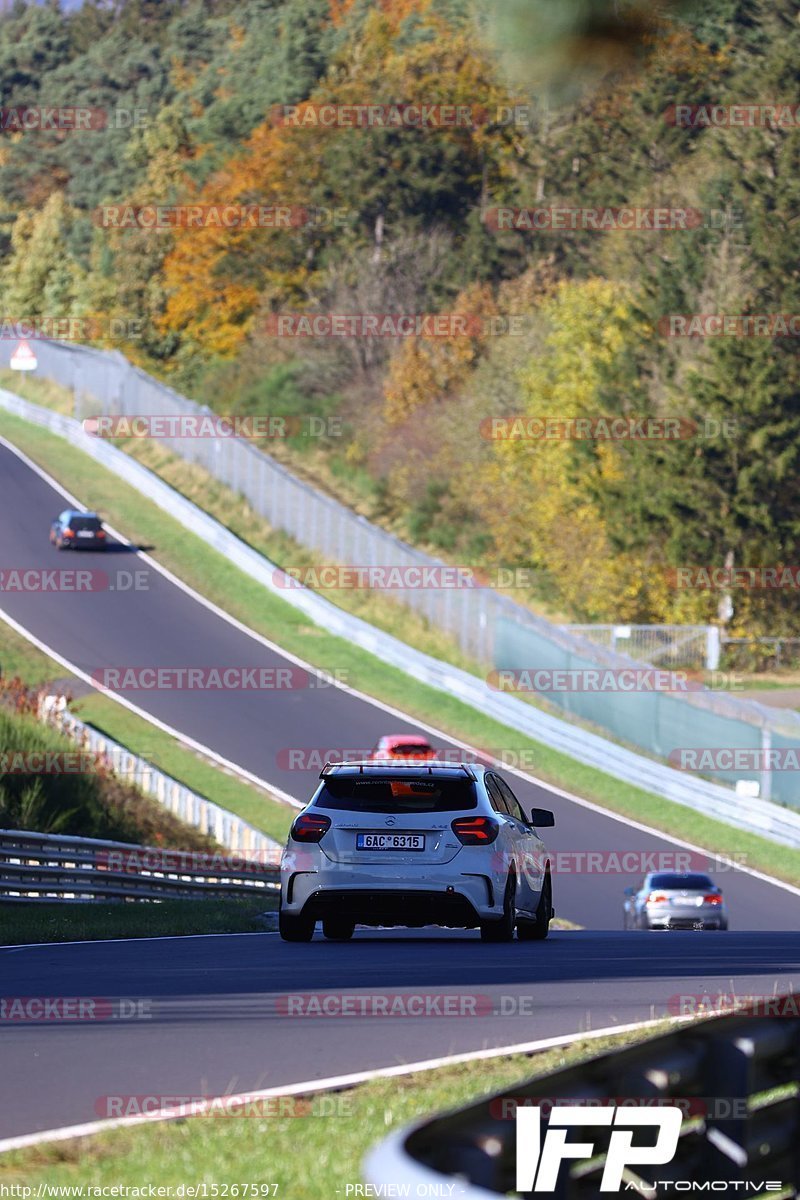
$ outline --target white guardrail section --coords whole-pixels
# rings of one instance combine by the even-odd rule
[[[83,722],[68,710],[64,696],[43,696],[39,704],[39,719],[55,727],[86,751],[99,756],[113,773],[162,805],[183,822],[214,838],[220,845],[240,855],[261,861],[275,861],[275,853],[279,851],[278,843],[236,815],[191,790],[112,739]]]
[[[656,760],[648,759],[576,725],[572,725],[508,694],[492,689],[484,680],[412,648],[400,640],[343,611],[322,596],[287,579],[276,565],[254,550],[139,463],[109,443],[86,434],[78,421],[31,403],[0,388],[0,408],[59,435],[103,465],[147,497],[185,527],[226,557],[232,564],[331,633],[377,656],[385,663],[469,705],[506,726],[613,777],[727,823],[785,845],[800,848],[800,812],[762,799],[741,796],[726,787],[679,772]]]
[[[202,851],[181,851],[94,839],[0,829],[0,902],[19,901],[27,903],[66,900],[85,902],[110,900],[154,900],[176,898],[214,898],[276,893],[280,878],[275,856],[256,862],[243,857]]]

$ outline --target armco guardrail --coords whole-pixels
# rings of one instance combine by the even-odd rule
[[[257,857],[197,851],[181,851],[85,838],[0,829],[0,903],[14,901],[29,903],[63,900],[82,902],[117,900],[155,900],[171,898],[212,898],[274,893],[279,885],[279,855],[275,848]]]
[[[301,480],[246,439],[218,436],[159,436],[158,441],[183,459],[199,465],[236,493],[241,493],[259,515],[328,562],[359,567],[410,570],[418,579],[424,571],[439,573],[446,565],[410,546]],[[672,749],[713,747],[755,752],[800,748],[800,715],[736,698],[722,690],[699,689],[689,697],[636,688],[631,692],[558,687],[545,693],[554,706],[657,758],[667,759]],[[391,595],[453,638],[467,655],[488,667],[589,671],[631,667],[632,659],[549,622],[491,588],[431,586],[392,587]],[[130,418],[153,416],[194,423],[213,414],[132,365],[121,354],[68,343],[36,339],[38,372],[73,390],[75,416],[118,415]],[[726,783],[758,776],[761,797],[797,806],[799,801],[792,770],[736,771],[721,762],[707,773]],[[14,342],[0,339],[0,364],[8,364]]]
[[[63,437],[145,495],[186,528],[199,536],[238,568],[330,632],[379,657],[384,662],[421,681],[456,698],[506,726],[619,779],[740,828],[793,847],[800,847],[800,812],[761,799],[738,796],[730,789],[673,769],[536,708],[511,695],[491,688],[486,681],[416,650],[341,609],[308,588],[280,586],[281,570],[131,457],[107,442],[86,435],[77,421],[28,402],[0,388],[0,407]],[[630,666],[641,667],[632,660],[621,660]],[[690,702],[686,700],[687,715],[691,718]]]
[[[548,1115],[553,1105],[622,1106],[622,1115],[638,1108],[657,1113],[662,1105],[679,1107],[684,1115],[676,1152],[669,1164],[635,1166],[614,1193],[663,1199],[685,1195],[687,1191],[724,1192],[743,1197],[775,1193],[796,1196],[800,1177],[800,1100],[796,1092],[800,1069],[800,1016],[730,1015],[696,1023],[627,1050],[609,1054],[530,1081],[396,1134],[371,1152],[365,1163],[366,1178],[372,1186],[390,1185],[394,1190],[374,1194],[445,1196],[451,1194],[465,1200],[503,1196],[549,1196],[556,1200],[587,1200],[612,1193],[599,1191],[611,1130],[598,1124],[575,1128],[568,1140],[594,1143],[596,1160],[562,1163],[556,1188],[535,1191],[526,1170],[526,1186],[516,1189],[517,1137],[517,1106],[539,1106],[540,1145],[544,1147]],[[654,1146],[654,1130],[634,1129],[633,1146]],[[787,1008],[797,1013],[797,997],[786,997]],[[781,998],[772,998],[772,1013],[780,1013]],[[767,1181],[780,1182],[784,1188],[765,1190]]]
[[[278,849],[278,843],[238,816],[186,787],[125,747],[83,722],[68,710],[64,697],[42,696],[39,705],[39,718],[53,726],[89,752],[100,756],[114,773],[160,803],[184,823],[200,830],[231,851],[247,855],[269,855]]]

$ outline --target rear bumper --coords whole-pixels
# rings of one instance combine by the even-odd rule
[[[420,927],[434,925],[456,928],[473,928],[479,923],[479,914],[466,897],[455,892],[447,893],[426,890],[394,891],[340,890],[322,891],[312,894],[303,907],[303,914],[319,920],[331,915],[346,917],[361,925]]]
[[[326,881],[322,872],[299,872],[283,877],[281,905],[289,913],[311,915],[318,920],[328,915],[342,915],[360,924],[380,926],[421,926],[433,924],[457,928],[473,928],[483,919],[499,918],[502,914],[502,895],[498,897],[489,876],[461,876],[454,874],[437,878],[427,871],[419,883],[360,878],[358,872],[347,872],[348,879],[339,871],[334,882]]]
[[[718,910],[710,911],[689,911],[663,913],[655,912],[647,913],[645,918],[650,929],[718,929],[727,927],[727,913]]]

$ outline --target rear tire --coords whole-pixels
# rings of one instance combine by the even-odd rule
[[[514,875],[509,875],[504,893],[503,916],[499,919],[480,921],[480,928],[481,940],[485,942],[499,943],[510,942],[513,938],[516,915],[515,911],[516,879]]]
[[[324,936],[329,940],[346,941],[351,939],[353,935],[355,927],[355,922],[341,917],[328,917],[323,919],[322,926]]]
[[[281,909],[279,913],[279,932],[282,939],[288,942],[310,942],[314,934],[316,922],[312,918],[301,915],[290,914]]]
[[[517,935],[519,940],[545,940],[549,933],[549,924],[553,915],[552,898],[552,886],[550,872],[546,871],[539,903],[537,907],[535,920],[531,921],[522,920],[517,923]]]

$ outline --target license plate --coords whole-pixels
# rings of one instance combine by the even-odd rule
[[[394,851],[419,851],[424,850],[425,838],[423,834],[407,833],[367,833],[363,834],[357,834],[356,849],[361,850]]]
[[[92,538],[96,535],[91,531],[87,531],[79,530],[77,534],[78,538]]]

